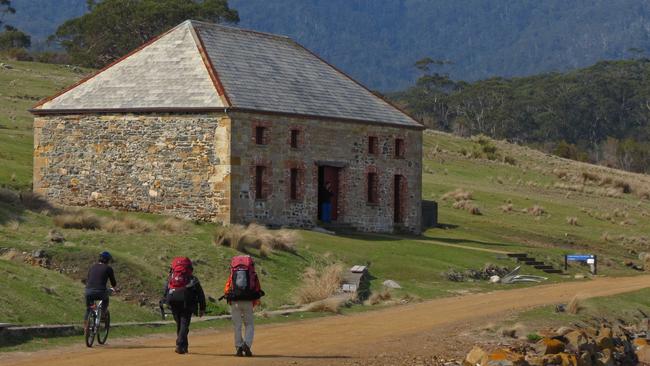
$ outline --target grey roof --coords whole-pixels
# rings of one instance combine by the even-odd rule
[[[45,110],[125,109],[154,108],[193,108],[220,107],[225,106],[218,94],[197,46],[194,32],[190,24],[186,22],[118,62],[79,84],[68,91],[42,104],[38,109]]]
[[[214,108],[225,107],[248,110],[367,121],[416,127],[422,127],[419,123],[292,40],[286,37],[196,21],[188,21],[88,80],[37,107],[42,111],[129,108]],[[208,56],[206,69],[201,50]],[[215,73],[214,82],[209,72]]]

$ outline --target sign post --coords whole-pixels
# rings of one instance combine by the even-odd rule
[[[589,254],[588,255],[576,254],[571,255],[565,255],[565,271],[568,270],[568,265],[570,261],[577,262],[581,262],[585,263],[589,265],[591,274],[596,275],[597,273],[597,256]]]

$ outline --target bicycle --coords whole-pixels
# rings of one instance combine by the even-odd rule
[[[110,313],[107,308],[104,313],[103,300],[96,300],[90,307],[90,312],[85,331],[85,342],[87,347],[92,347],[96,337],[98,342],[98,343],[102,345],[106,343],[110,328]],[[112,288],[108,290],[108,297],[117,291],[116,290]]]

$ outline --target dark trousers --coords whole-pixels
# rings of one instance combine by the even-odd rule
[[[177,329],[177,335],[176,346],[181,349],[186,350],[188,349],[188,336],[192,315],[192,310],[186,306],[183,302],[175,303],[177,302],[173,302],[169,304],[171,308],[174,319],[176,323]]]
[[[109,297],[106,289],[85,289],[86,306],[86,310],[84,320],[88,320],[90,313],[90,306],[93,305],[94,301],[103,300],[102,307],[102,311],[104,312],[108,310],[109,302]]]

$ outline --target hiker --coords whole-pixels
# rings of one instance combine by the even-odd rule
[[[321,220],[326,223],[331,222],[332,208],[332,199],[334,195],[332,184],[328,181],[319,191],[319,194],[321,198]]]
[[[177,336],[175,352],[179,354],[184,354],[188,353],[188,336],[192,315],[194,314],[200,317],[204,315],[206,307],[205,295],[199,280],[193,274],[193,266],[191,260],[186,257],[176,257],[172,261],[167,282],[165,286],[163,301],[170,306],[177,328]]]
[[[86,300],[86,312],[84,318],[84,330],[86,330],[91,307],[96,300],[102,300],[103,308],[103,314],[107,314],[109,303],[109,297],[107,283],[109,280],[112,288],[113,288],[117,285],[113,269],[109,264],[112,260],[112,256],[107,250],[99,254],[98,262],[94,264],[89,268],[86,280],[85,296]]]
[[[261,289],[259,279],[256,273],[253,259],[249,256],[236,256],[231,259],[230,274],[224,288],[224,297],[231,307],[231,314],[234,330],[234,336],[236,352],[236,356],[240,357],[244,356],[248,357],[252,357],[252,347],[254,335],[254,320],[253,311],[254,307],[260,303],[260,298],[266,294]],[[242,338],[242,322],[244,327],[244,335]]]

